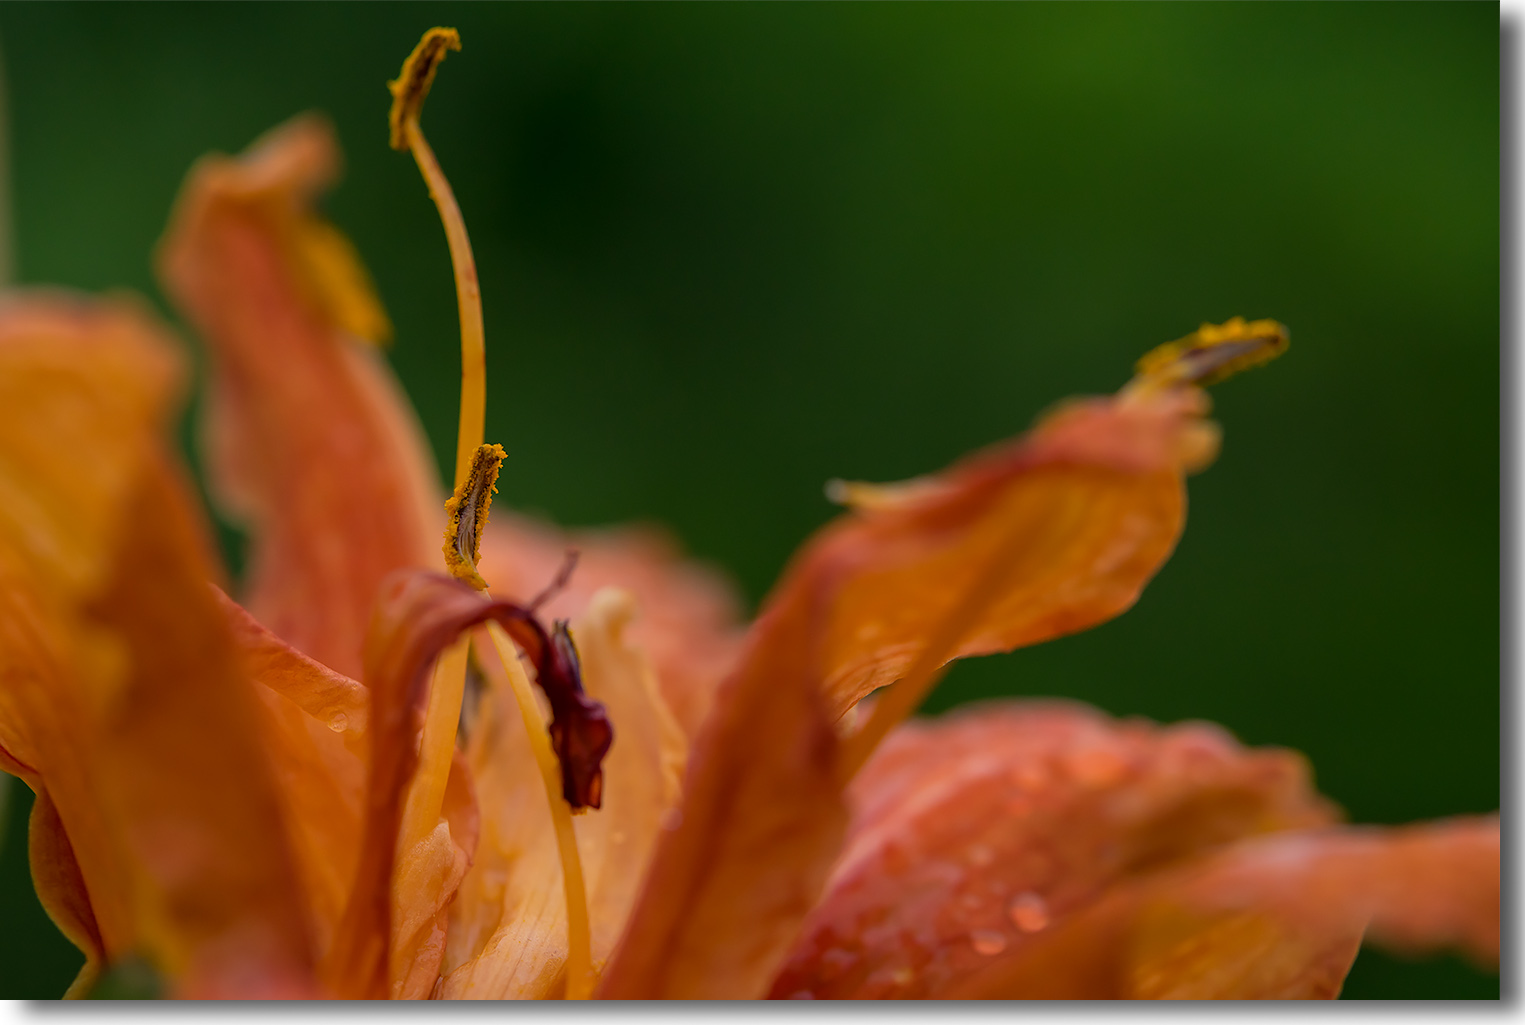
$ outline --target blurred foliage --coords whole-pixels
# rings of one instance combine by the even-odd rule
[[[968,6],[6,5],[0,8],[13,128],[17,239],[22,280],[156,293],[149,256],[185,169],[205,150],[235,151],[292,113],[317,107],[333,117],[348,154],[347,178],[327,206],[367,258],[399,330],[392,356],[441,458],[453,452],[457,370],[453,293],[443,233],[409,158],[386,149],[384,84],[426,26],[453,24],[465,41],[440,74],[423,122],[454,184],[477,248],[490,338],[488,436],[509,448],[501,499],[571,524],[658,520],[758,601],[798,541],[832,514],[820,487],[829,476],[891,480],[935,469],[968,450],[1018,432],[1056,398],[1115,389],[1140,353],[1209,319],[1274,316],[1292,327],[1291,355],[1216,392],[1227,441],[1219,464],[1191,483],[1192,518],[1178,552],[1129,615],[1081,636],[959,666],[933,700],[934,709],[993,695],[1067,695],[1121,714],[1217,720],[1246,741],[1306,751],[1324,789],[1360,821],[1391,822],[1495,809],[1499,802],[1499,17],[1496,4],[1095,5]],[[4,850],[0,993],[57,994],[79,960],[40,923],[18,842]],[[1497,980],[1445,959],[1416,967],[1363,953],[1349,996],[1497,995]]]

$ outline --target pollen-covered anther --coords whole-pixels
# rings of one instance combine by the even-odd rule
[[[396,150],[407,150],[411,146],[406,127],[409,122],[416,124],[420,116],[422,107],[430,89],[438,66],[450,50],[461,51],[459,32],[452,28],[436,27],[428,30],[404,63],[398,78],[387,83],[394,100],[389,115],[391,147]]]
[[[1157,386],[1181,384],[1210,385],[1246,369],[1266,363],[1280,355],[1289,347],[1289,336],[1286,328],[1278,322],[1267,319],[1248,321],[1241,317],[1235,317],[1220,325],[1205,324],[1188,336],[1159,346],[1142,357],[1136,364],[1136,381]]]
[[[444,535],[443,552],[447,567],[452,576],[469,584],[478,590],[486,590],[488,585],[475,568],[480,554],[480,540],[487,521],[499,471],[506,454],[501,444],[479,445],[473,456],[468,474],[446,504],[447,524]]]

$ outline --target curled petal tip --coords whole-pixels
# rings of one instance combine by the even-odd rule
[[[1141,358],[1136,365],[1137,381],[1158,385],[1192,384],[1210,385],[1246,369],[1266,363],[1285,352],[1289,345],[1289,333],[1284,325],[1269,319],[1247,321],[1241,317],[1235,317],[1220,325],[1204,324],[1195,332],[1181,339],[1161,345]]]
[[[405,61],[398,78],[389,82],[388,87],[393,97],[389,118],[391,148],[402,151],[409,148],[406,126],[409,122],[417,122],[438,66],[449,50],[461,51],[460,36],[455,28],[434,27],[425,32],[420,41]]]

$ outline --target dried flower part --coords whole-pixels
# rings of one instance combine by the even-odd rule
[[[245,603],[257,619],[303,652],[348,677],[359,678],[365,629],[380,581],[393,569],[434,565],[439,503],[437,475],[416,421],[379,354],[354,336],[365,329],[343,309],[364,309],[374,299],[358,263],[337,260],[339,234],[314,214],[311,203],[336,177],[339,159],[331,128],[321,119],[304,116],[261,138],[242,158],[211,156],[199,162],[188,177],[158,255],[159,273],[167,291],[209,347],[211,376],[204,428],[208,482],[221,507],[251,532]]]
[[[0,741],[4,764],[43,793],[32,850],[41,899],[90,957],[75,992],[106,962],[142,955],[184,996],[311,995],[311,948],[275,786],[250,724],[258,707],[207,579],[217,572],[208,557],[208,531],[189,501],[190,485],[168,455],[162,432],[179,365],[163,331],[135,306],[54,298],[10,299],[0,317],[0,573]]]
[[[1120,886],[1027,946],[992,961],[946,992],[952,998],[1096,999],[1101,998],[1219,999],[1331,998],[1336,996],[1366,932],[1376,941],[1413,953],[1457,948],[1486,965],[1497,964],[1499,937],[1499,822],[1492,816],[1393,828],[1365,827],[1294,832],[1247,840]]]
[[[501,445],[481,445],[475,452],[466,478],[446,503],[447,524],[445,529],[443,551],[447,568],[452,576],[469,584],[479,591],[485,591],[488,585],[477,570],[482,536],[488,522],[492,496],[496,491],[496,482],[501,465],[506,455]]]
[[[651,659],[662,699],[690,739],[696,737],[721,680],[734,668],[740,654],[743,631],[741,602],[730,581],[712,568],[685,558],[677,542],[665,531],[646,525],[599,530],[566,531],[511,511],[499,511],[483,533],[480,571],[494,582],[496,593],[526,603],[555,572],[570,548],[579,552],[578,569],[565,590],[546,601],[541,611],[550,619],[580,616],[598,591],[613,586],[629,592],[641,611],[629,625],[625,636]]]
[[[822,900],[811,913],[771,993],[774,997],[863,998],[937,998],[998,955],[1022,949],[1121,883],[1251,834],[1329,823],[1334,811],[1315,793],[1302,757],[1287,751],[1244,749],[1217,728],[1198,723],[1164,728],[1142,721],[1116,721],[1084,706],[1055,702],[995,703],[900,728],[868,764],[850,788],[852,828]]]

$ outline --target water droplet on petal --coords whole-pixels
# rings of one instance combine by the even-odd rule
[[[1008,905],[1008,914],[1013,923],[1024,932],[1036,932],[1046,928],[1050,921],[1050,916],[1045,900],[1036,893],[1029,891],[1016,896]]]
[[[328,721],[327,725],[330,730],[337,733],[344,732],[348,726],[348,718],[346,714],[342,712],[335,713]]]
[[[1006,939],[1001,933],[990,930],[977,930],[970,934],[971,944],[976,953],[987,956],[991,956],[1002,953],[1007,945]]]

